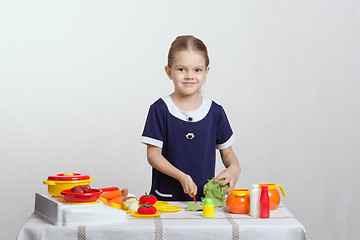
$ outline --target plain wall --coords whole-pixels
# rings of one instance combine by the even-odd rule
[[[271,182],[282,184],[287,195],[282,201],[304,226],[310,239],[355,239],[360,234],[358,201],[360,194],[358,183],[360,148],[360,2],[353,0],[318,0],[292,1],[286,0],[238,1],[1,1],[0,6],[0,104],[1,216],[0,221],[1,239],[14,239],[29,215],[33,212],[35,192],[47,192],[47,186],[42,183],[49,175],[65,172],[82,172],[94,177],[92,187],[123,186],[139,196],[150,188],[151,169],[146,159],[146,147],[139,142],[149,106],[157,99],[171,93],[174,87],[165,74],[164,68],[170,43],[179,35],[192,34],[204,41],[209,49],[210,70],[203,94],[224,106],[237,139],[233,147],[242,167],[242,172],[236,187],[249,188],[252,183]],[[223,170],[222,159],[218,158],[217,173]]]

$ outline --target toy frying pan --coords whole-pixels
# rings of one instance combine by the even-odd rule
[[[65,201],[78,203],[87,202],[93,202],[98,200],[101,193],[109,191],[119,190],[118,189],[117,187],[109,187],[107,188],[91,189],[90,192],[86,193],[75,193],[71,192],[71,189],[67,189],[62,191],[61,193],[63,196],[63,198]]]

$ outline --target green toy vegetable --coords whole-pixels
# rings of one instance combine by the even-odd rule
[[[223,179],[222,179],[218,182],[215,185],[213,182],[215,178],[210,179],[212,180],[208,180],[208,183],[204,185],[203,192],[205,196],[205,198],[211,198],[213,201],[215,207],[221,207],[225,206],[224,200],[225,202],[225,196],[224,192],[229,186],[228,184],[224,186],[220,186],[219,184],[225,180]]]

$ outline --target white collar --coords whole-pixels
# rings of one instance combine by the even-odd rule
[[[203,97],[203,99],[202,103],[200,107],[193,111],[184,111],[179,109],[172,100],[170,96],[170,95],[167,96],[162,98],[162,99],[165,103],[170,113],[174,116],[184,121],[193,122],[197,122],[203,119],[208,113],[210,109],[212,102],[212,101],[208,99]]]

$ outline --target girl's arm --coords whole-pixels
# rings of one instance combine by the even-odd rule
[[[147,156],[149,164],[156,169],[161,172],[180,181],[181,184],[185,193],[189,195],[190,197],[194,197],[193,196],[192,194],[196,195],[197,193],[197,187],[190,176],[181,171],[172,165],[168,160],[163,157],[161,148],[151,145],[147,145]]]
[[[229,183],[229,188],[223,193],[229,193],[231,189],[233,189],[235,186],[238,180],[241,170],[238,160],[231,147],[219,151],[220,152],[223,163],[226,168],[226,169],[221,172],[214,180],[215,181],[212,182],[217,183],[219,180],[224,179],[224,181],[220,183],[221,187]]]

